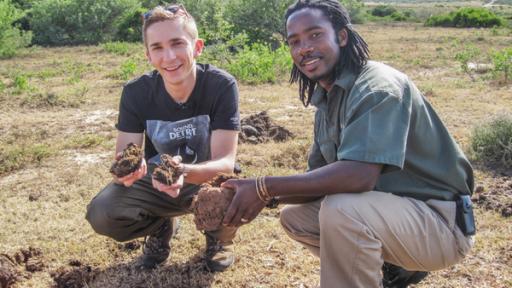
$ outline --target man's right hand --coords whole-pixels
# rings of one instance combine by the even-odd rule
[[[133,183],[139,180],[144,177],[147,173],[147,165],[145,159],[143,158],[141,162],[140,167],[135,171],[125,176],[119,178],[114,175],[113,176],[113,181],[119,185],[123,185],[127,187],[131,186]],[[118,153],[116,156],[116,160],[117,160],[121,157],[122,153]]]

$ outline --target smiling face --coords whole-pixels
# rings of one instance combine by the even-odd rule
[[[340,47],[344,47],[347,43],[347,33],[345,29],[340,30],[338,33],[339,42],[337,41],[336,34],[328,18],[326,18],[321,10],[313,8],[305,8],[291,14],[287,21],[287,41],[289,45],[292,58],[294,63],[300,71],[313,81],[318,81],[324,88],[329,87],[333,80],[334,70],[340,56]]]
[[[166,86],[178,86],[190,81],[195,84],[195,60],[201,53],[204,45],[202,39],[195,39],[184,29],[183,20],[178,19],[157,22],[148,27],[146,31],[146,56],[150,62],[161,75]]]

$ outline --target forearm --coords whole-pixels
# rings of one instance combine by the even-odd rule
[[[291,176],[277,177],[265,177],[265,183],[268,191],[271,196],[276,196],[283,197],[283,200],[291,196],[299,196],[313,199],[331,194],[342,193],[358,193],[372,190],[375,186],[383,165],[358,162],[354,161],[338,161],[306,173]]]
[[[186,173],[185,182],[193,184],[201,184],[210,180],[214,177],[219,173],[232,173],[234,168],[234,159],[223,158],[221,159],[208,161],[197,164],[185,164],[184,167]]]

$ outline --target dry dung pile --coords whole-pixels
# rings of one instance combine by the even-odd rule
[[[6,254],[0,254],[0,287],[4,288],[11,287],[15,283],[21,278],[21,274],[18,269],[17,264],[13,258]]]
[[[239,178],[234,175],[220,174],[209,182],[202,185],[196,196],[194,196],[191,206],[194,214],[194,222],[198,230],[210,231],[217,230],[221,224],[225,213],[231,202],[235,193],[233,190],[219,187],[221,184],[229,179],[234,179]]]
[[[55,287],[60,288],[77,288],[88,287],[88,283],[94,280],[94,279],[98,273],[98,269],[94,269],[88,265],[82,265],[81,261],[75,260],[69,261],[70,267],[61,267],[57,269],[57,271],[51,273],[51,277],[55,280]]]
[[[167,154],[160,155],[161,163],[153,170],[153,178],[161,183],[166,185],[170,185],[176,182],[183,173],[179,165],[175,165],[172,160],[172,156]]]
[[[122,153],[121,157],[116,161],[114,161],[110,169],[110,172],[119,178],[123,177],[137,170],[141,164],[143,156],[143,152],[141,148],[137,145],[133,143],[129,143]]]
[[[504,217],[508,217],[512,216],[512,180],[508,180],[507,178],[501,178],[503,179],[498,179],[490,185],[487,189],[482,186],[478,186],[475,190],[472,200],[478,205],[488,210],[493,210],[499,212]]]
[[[275,125],[272,120],[268,115],[266,111],[262,111],[262,112],[255,114],[249,116],[241,120],[241,125],[240,142],[245,143],[258,144],[267,142],[271,140],[277,142],[282,142],[286,141],[291,138],[294,138],[294,136],[290,131],[283,127],[278,125]]]
[[[25,272],[34,273],[32,272],[42,271],[45,267],[42,257],[42,253],[40,249],[30,247],[27,249],[21,249],[12,256],[5,254],[0,254],[0,287],[5,288],[10,287],[22,278],[31,278],[30,274]]]

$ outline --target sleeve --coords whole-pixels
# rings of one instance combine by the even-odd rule
[[[212,122],[212,130],[222,129],[225,130],[234,130],[239,131],[240,127],[239,95],[236,81],[232,79],[219,89],[220,93],[217,101]]]
[[[388,92],[381,91],[377,91],[360,98],[349,104],[347,114],[345,127],[340,135],[340,145],[337,152],[337,159],[352,160],[371,163],[376,163],[393,166],[391,167],[385,167],[387,171],[403,168],[405,158],[407,139],[410,124],[411,114],[411,101],[410,97],[399,97]]]
[[[120,101],[119,110],[118,121],[116,127],[119,131],[123,132],[132,133],[144,133],[144,124],[140,115],[140,109],[135,109],[138,105],[135,102],[135,97],[137,93],[133,93],[133,91],[129,86],[125,86],[123,89]]]

